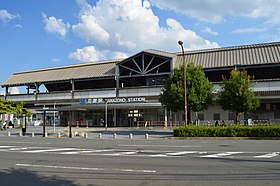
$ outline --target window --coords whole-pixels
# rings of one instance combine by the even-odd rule
[[[220,120],[220,113],[214,113],[213,115],[213,119],[216,120]]]
[[[204,120],[204,114],[202,113],[198,113],[198,119],[202,121]]]
[[[230,112],[228,114],[228,120],[234,120],[235,118],[235,117],[234,113]]]

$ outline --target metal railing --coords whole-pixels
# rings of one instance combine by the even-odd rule
[[[157,127],[164,127],[162,128],[168,127],[170,126],[175,127],[179,126],[179,121],[164,121],[150,120],[147,120],[143,121],[138,121],[137,124],[137,128],[144,127],[150,128]]]

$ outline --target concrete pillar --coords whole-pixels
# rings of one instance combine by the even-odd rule
[[[102,134],[100,132],[98,135],[98,138],[102,138]]]
[[[165,121],[164,124],[164,128],[168,127],[167,126],[168,119],[167,116],[167,109],[165,107],[164,117]]]
[[[117,119],[117,111],[115,107],[114,110],[114,116],[113,120],[114,124],[114,127],[116,127]]]
[[[148,140],[149,136],[146,132],[145,137],[146,140],[147,138]]]
[[[115,132],[113,135],[113,139],[117,139],[117,134]]]

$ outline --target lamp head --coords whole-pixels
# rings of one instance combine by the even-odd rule
[[[183,41],[179,40],[178,43],[178,44],[182,46],[183,45]]]

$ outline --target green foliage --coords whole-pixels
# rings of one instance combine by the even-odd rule
[[[252,127],[246,126],[241,126],[237,125],[235,126],[230,126],[224,127],[220,126],[216,127],[201,126],[197,126],[179,127],[174,129],[174,136],[177,137],[280,137],[280,126],[256,126]]]
[[[14,107],[12,105],[15,103],[12,101],[8,100],[0,99],[0,114],[8,114],[12,112],[14,112]]]
[[[251,82],[252,77],[248,75],[246,71],[240,71],[232,70],[230,74],[230,78],[228,79],[223,78],[222,84],[222,88],[219,94],[218,101],[217,99],[218,102],[221,106],[223,110],[228,110],[235,113],[235,121],[237,121],[237,117],[239,113],[245,113],[247,114],[254,110],[260,106],[260,102],[258,97],[255,96],[254,91],[250,88]]]
[[[23,102],[16,103],[16,102],[9,100],[0,99],[0,114],[8,114],[12,113],[16,115],[14,116],[21,117],[22,115],[23,114],[27,114],[25,115],[30,116],[32,114],[28,109],[24,108],[25,103]]]
[[[213,86],[211,82],[206,78],[201,66],[196,67],[192,64],[189,64],[187,68],[187,88],[188,108],[195,112],[206,110],[212,99],[212,88]],[[180,110],[184,110],[184,67],[182,66],[178,69],[174,69],[173,75],[168,77],[165,84],[164,89],[160,96],[159,100],[163,106],[169,110],[176,112]]]

